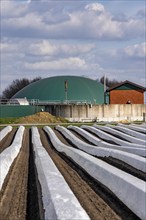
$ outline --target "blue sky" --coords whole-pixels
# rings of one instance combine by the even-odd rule
[[[93,79],[97,79],[105,75],[110,79],[116,79],[120,81],[127,80],[146,86],[145,65],[146,46],[145,39],[146,6],[144,0],[105,0],[101,1],[65,0],[52,1],[44,0],[1,0],[1,55],[1,93],[14,79],[20,79],[24,77],[32,79],[39,76],[43,78],[58,75],[76,75],[89,77]]]

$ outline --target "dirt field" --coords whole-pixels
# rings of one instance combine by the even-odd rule
[[[38,220],[44,218],[44,211],[42,206],[41,193],[41,189],[37,177],[37,173],[36,168],[34,162],[34,154],[32,149],[31,138],[31,132],[29,128],[25,129],[25,133],[23,141],[23,145],[19,154],[12,165],[10,170],[7,176],[0,194],[0,220],[23,220],[25,219],[30,220]],[[90,176],[76,164],[71,160],[64,155],[59,153],[55,150],[46,134],[43,129],[39,129],[40,134],[42,143],[45,148],[52,159],[64,177],[70,187],[78,199],[80,203],[86,211],[92,220],[137,220],[140,219],[136,216],[123,204],[106,188]],[[146,175],[142,172],[140,172],[124,163],[119,161],[112,158],[109,158],[105,161],[124,170],[146,181]],[[11,144],[17,129],[13,129],[5,139],[1,141],[0,146],[0,153]],[[70,143],[57,131],[55,131],[56,134],[62,142],[72,147]]]
[[[27,189],[28,169],[29,148],[29,132],[27,129],[24,134],[23,145],[20,152],[11,167],[9,172],[3,185],[3,187],[0,193],[0,219],[3,220],[24,220],[26,215],[27,195]],[[12,140],[12,135],[10,134],[6,140],[6,147],[9,139],[10,144]]]

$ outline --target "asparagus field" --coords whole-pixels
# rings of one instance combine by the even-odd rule
[[[146,123],[138,125],[133,124],[129,125],[120,124],[116,125],[107,124],[103,126],[96,124],[92,126],[83,125],[81,126],[73,126],[71,125],[66,128],[62,126],[58,125],[53,128],[46,126],[42,128],[35,126],[28,128],[21,126],[17,127],[7,126],[0,130],[0,219],[5,220],[37,220],[41,219],[52,220],[62,219],[67,220],[86,220],[90,219],[95,220],[133,220],[146,219]]]

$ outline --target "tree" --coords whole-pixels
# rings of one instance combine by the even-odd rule
[[[41,77],[37,77],[32,80],[30,80],[26,78],[19,79],[13,80],[13,82],[4,90],[2,94],[2,98],[7,99],[9,99],[13,96],[19,91],[23,88],[31,83],[35,82],[41,79]]]
[[[107,76],[105,80],[106,82],[106,87],[110,87],[109,88],[116,85],[117,84],[122,82],[123,81],[114,80],[116,79],[110,80],[109,79]],[[104,76],[102,76],[99,80],[100,83],[104,84]]]
[[[41,77],[37,77],[33,79],[29,82],[32,83],[38,81],[42,79]]]

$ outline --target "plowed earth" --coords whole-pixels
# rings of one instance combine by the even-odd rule
[[[27,129],[24,134],[23,144],[20,152],[17,157],[14,161],[6,178],[1,191],[0,194],[0,219],[3,220],[24,220],[26,215],[27,195],[27,186],[28,168],[29,148],[29,132]],[[11,143],[11,135],[9,135],[8,138]],[[8,143],[8,140],[5,142]]]
[[[34,154],[32,149],[30,129],[25,129],[25,131],[22,148],[19,154],[13,163],[3,185],[2,189],[0,193],[0,220],[37,220],[44,219],[44,212],[42,204],[41,195],[41,188],[37,178],[37,173],[36,168],[34,162]],[[39,129],[41,140],[43,145],[54,162],[64,177],[66,181],[77,198],[82,206],[86,211],[92,220],[139,220],[139,218],[132,213],[128,208],[115,197],[116,196],[100,183],[95,180],[90,176],[69,158],[65,155],[59,153],[55,150],[50,141],[46,133],[41,129]],[[10,145],[15,135],[16,129],[12,129],[14,130],[0,143],[0,152]],[[115,161],[110,157],[107,163],[118,164],[119,168],[124,169],[121,167],[127,167],[127,172],[139,172],[136,170],[134,170],[126,164],[121,164],[117,161]],[[73,147],[60,133],[54,130],[59,139],[64,143],[72,147]],[[141,172],[139,178],[145,178],[145,174]]]

